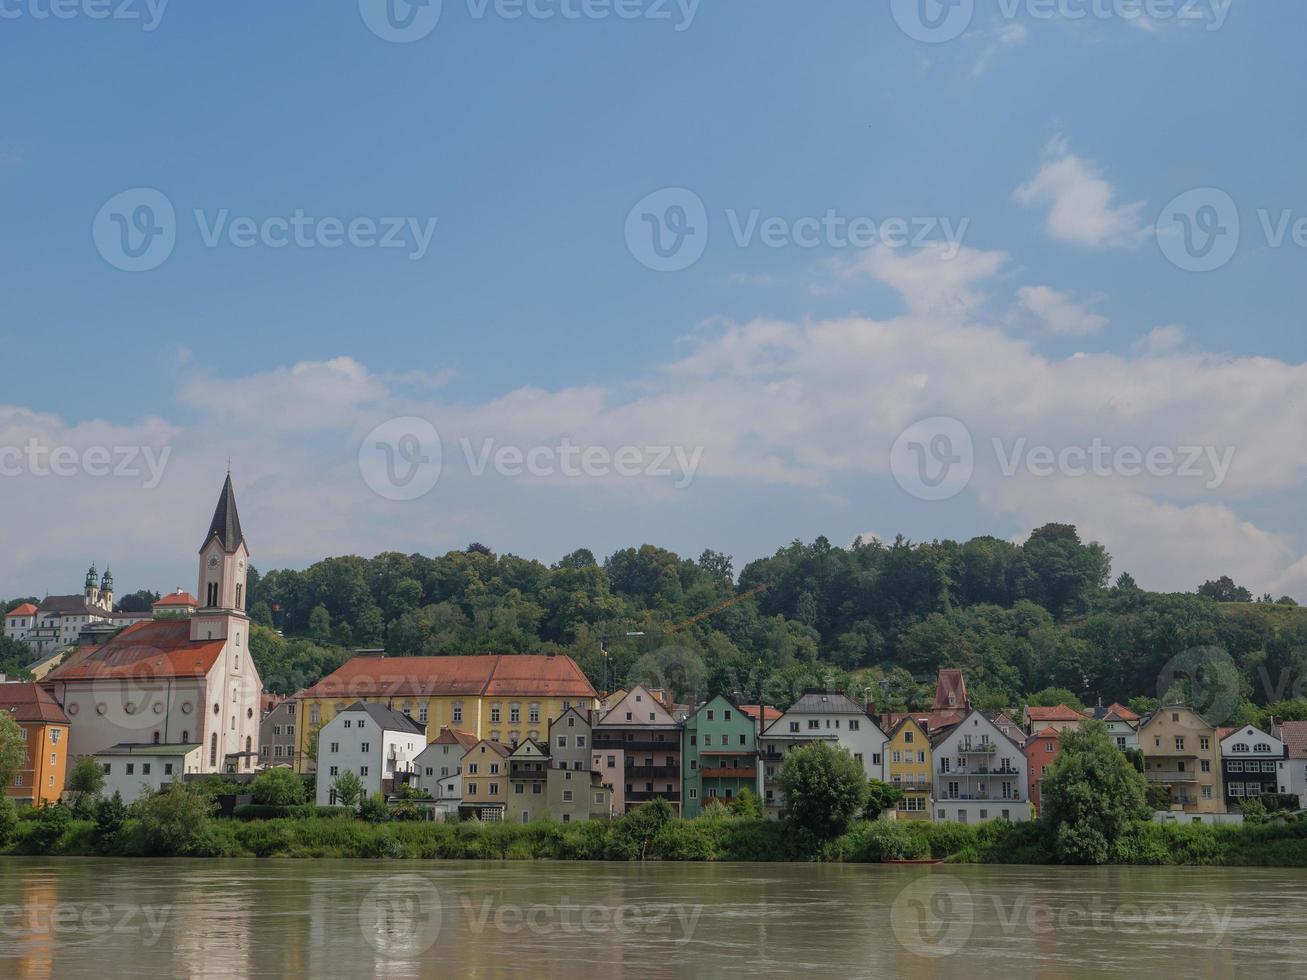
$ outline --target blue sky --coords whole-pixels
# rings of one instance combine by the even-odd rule
[[[1155,4],[1140,18],[1128,2],[977,3],[957,38],[926,44],[900,27],[913,3],[627,3],[635,17],[562,17],[563,0],[539,0],[546,17],[507,18],[470,0],[445,0],[436,28],[411,43],[388,43],[368,28],[378,3],[165,4],[157,21],[91,18],[92,0],[53,20],[46,0],[14,0],[0,24],[7,98],[0,133],[5,364],[0,445],[148,446],[171,453],[157,487],[129,476],[5,474],[8,517],[0,531],[0,594],[71,590],[89,559],[113,562],[121,586],[184,586],[229,455],[257,565],[301,564],[330,553],[456,548],[471,540],[550,561],[583,544],[599,552],[648,540],[689,554],[710,546],[746,562],[795,537],[1023,535],[1047,519],[1079,522],[1147,586],[1184,589],[1227,571],[1255,589],[1307,593],[1304,530],[1293,493],[1301,481],[1304,246],[1268,240],[1262,222],[1306,217],[1299,38],[1307,13],[1294,4]],[[694,478],[473,474],[458,440],[520,448],[578,446],[702,449]],[[220,220],[288,218],[298,212],[315,219],[437,222],[426,249],[205,244],[205,229]],[[1100,439],[1111,445],[1236,452],[1219,482],[1183,474],[1002,472],[1001,458],[1037,443],[1058,452]],[[445,445],[440,482],[419,500],[391,501],[359,475],[365,434],[393,416],[430,419]],[[731,227],[751,215],[792,221],[826,215],[965,229],[952,251],[933,241],[867,247],[736,244]],[[1177,195],[1211,187],[1227,194],[1241,221],[1237,249],[1214,270],[1193,273],[1170,261],[1156,225]],[[625,231],[636,202],[669,187],[703,202],[708,238],[701,258],[675,273],[647,269]],[[890,448],[911,423],[941,416],[960,420],[978,448],[973,472],[949,499],[921,499]],[[142,188],[157,189],[175,210],[175,247],[155,269],[125,272],[96,246],[106,203]],[[1192,218],[1228,217],[1219,198],[1199,197]],[[123,9],[153,18],[144,0]]]

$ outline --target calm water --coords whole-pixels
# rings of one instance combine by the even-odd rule
[[[386,863],[323,861],[226,862],[0,859],[0,978],[311,977],[642,978],[783,976],[909,978],[1239,977],[1243,980],[1302,976],[1307,958],[1307,874],[1295,871],[765,865]]]

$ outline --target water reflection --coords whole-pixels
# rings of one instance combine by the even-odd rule
[[[522,863],[376,863],[321,861],[220,862],[3,859],[0,863],[0,976],[22,978],[152,976],[203,978],[362,976],[400,979],[432,977],[624,978],[786,976],[819,971],[824,976],[918,978],[993,977],[1059,980],[1094,976],[1256,978],[1296,975],[1307,956],[1307,883],[1299,872],[1255,869],[1066,869],[1038,868]]]

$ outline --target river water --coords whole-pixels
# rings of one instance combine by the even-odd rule
[[[0,858],[0,978],[472,977],[477,978],[718,978],[811,975],[815,978],[1035,978],[1142,977],[1285,978],[1307,975],[1307,873],[1289,870],[830,865],[522,863],[309,861],[173,861]]]

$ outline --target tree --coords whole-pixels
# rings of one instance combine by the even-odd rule
[[[1085,706],[1075,694],[1064,688],[1047,688],[1029,696],[1026,701],[1028,706],[1054,707],[1064,704],[1080,712],[1085,711]]]
[[[823,838],[832,838],[842,834],[866,804],[869,792],[868,782],[860,762],[845,749],[833,747],[825,742],[816,742],[787,753],[777,778],[778,787],[785,797],[787,818],[797,826]]]
[[[179,783],[140,799],[133,805],[144,850],[150,856],[181,856],[191,853],[199,842],[216,805],[212,799],[199,789],[188,784]]]
[[[14,779],[19,770],[25,765],[27,757],[27,743],[20,725],[7,712],[0,712],[0,787],[7,787],[13,785]]]
[[[871,820],[878,819],[886,810],[894,809],[904,798],[903,792],[891,784],[871,778],[868,785],[868,797],[864,812],[864,818]]]
[[[119,610],[123,612],[149,612],[153,606],[161,597],[159,593],[148,590],[140,590],[123,596],[117,602]]]
[[[119,792],[115,791],[112,797],[101,799],[96,806],[95,823],[92,838],[97,854],[112,854],[117,851],[123,827],[127,819],[128,811]]]
[[[1218,579],[1205,581],[1197,590],[1197,594],[1214,600],[1218,602],[1251,602],[1253,598],[1252,593],[1247,589],[1236,585],[1229,576],[1222,576]]]
[[[313,608],[309,617],[309,634],[314,641],[320,643],[330,643],[332,639],[332,619],[328,610],[324,605],[320,604]]]
[[[15,804],[7,794],[0,792],[0,850],[7,846],[18,823],[18,816]]]
[[[736,816],[761,819],[765,816],[762,802],[757,793],[747,787],[742,789],[736,798],[731,801],[730,806],[731,813]]]
[[[251,796],[255,804],[274,806],[290,806],[302,804],[306,799],[306,787],[304,779],[287,768],[271,768],[257,775],[250,785]]]
[[[1134,821],[1146,819],[1148,812],[1146,779],[1116,747],[1103,722],[1091,721],[1076,729],[1064,731],[1061,736],[1061,752],[1042,784],[1043,821],[1053,834],[1055,852],[1060,862],[1076,864],[1102,864],[1110,861],[1113,846]]]
[[[93,758],[88,756],[79,759],[68,778],[68,789],[76,795],[74,806],[80,808],[84,801],[89,801],[100,795],[104,785],[104,776],[103,767]]]
[[[27,666],[33,662],[35,658],[30,647],[25,643],[8,637],[0,636],[0,674],[4,674],[9,680],[33,680],[33,675],[27,670]]]
[[[390,820],[390,815],[385,795],[379,791],[368,796],[360,805],[359,814],[362,819],[370,823],[383,823]]]
[[[345,769],[333,780],[332,787],[337,803],[343,806],[354,807],[358,804],[363,792],[363,785],[360,777],[353,770]]]

